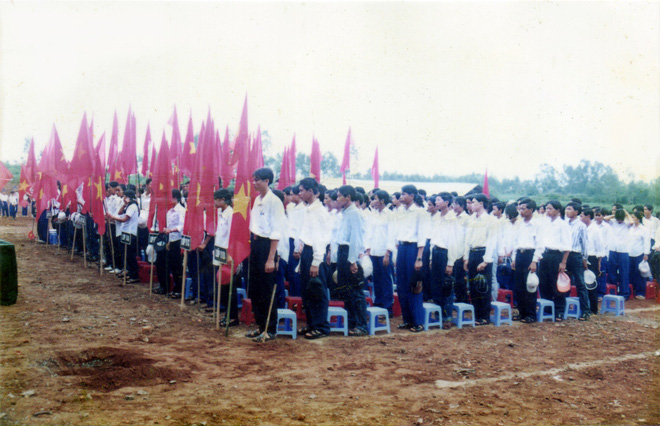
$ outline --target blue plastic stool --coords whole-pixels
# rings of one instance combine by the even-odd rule
[[[438,305],[430,303],[423,303],[423,308],[425,312],[424,315],[424,321],[423,325],[425,331],[434,326],[442,327],[442,318],[441,307]],[[437,318],[434,320],[432,316],[435,312],[437,314]]]
[[[511,307],[509,303],[496,301],[491,301],[491,308],[493,309],[493,313],[491,316],[491,322],[497,327],[503,324],[507,324],[512,325],[512,314]]]
[[[611,312],[615,314],[615,316],[621,316],[625,315],[625,300],[624,296],[606,294],[603,298],[601,308],[601,315],[608,312]]]
[[[368,327],[369,335],[374,335],[378,331],[386,331],[388,334],[392,332],[390,330],[389,315],[387,309],[382,308],[378,307],[367,307],[368,321]],[[378,317],[383,315],[385,318],[385,324],[383,325],[379,324]]]
[[[239,309],[242,308],[242,302],[244,298],[247,298],[247,294],[245,289],[243,288],[237,288],[237,305]]]
[[[348,318],[347,311],[343,308],[339,307],[329,306],[328,309],[328,321],[330,324],[330,332],[343,332],[344,336],[348,336]]]
[[[543,322],[544,319],[550,319],[553,323],[555,320],[555,307],[554,302],[546,299],[539,298],[537,301],[537,322]],[[545,309],[549,307],[551,312],[548,314],[545,313]]]
[[[473,305],[465,303],[454,303],[452,307],[452,322],[460,329],[464,325],[470,325],[475,328],[475,314]],[[469,319],[465,316],[468,312],[472,315]],[[453,315],[454,310],[457,314],[455,319]]]
[[[578,319],[581,314],[579,298],[577,297],[566,297],[566,304],[564,314],[564,319],[573,318]]]
[[[297,338],[297,321],[296,314],[293,310],[277,308],[277,313],[278,317],[277,332],[278,335],[288,335],[292,336],[292,340]]]

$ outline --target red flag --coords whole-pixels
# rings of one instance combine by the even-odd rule
[[[192,113],[190,113],[187,130],[184,143],[183,143],[181,156],[180,163],[180,168],[182,173],[190,178],[194,167],[196,148],[194,140],[194,133],[192,119]]]
[[[99,140],[95,149],[98,159],[99,160],[97,164],[100,168],[99,170],[100,174],[105,181],[107,163],[106,162],[105,134],[104,132]]]
[[[86,113],[83,118],[79,132],[73,157],[70,163],[70,167],[69,182],[75,182],[75,187],[82,183],[87,181],[94,172],[95,160],[94,161],[95,153],[92,141],[89,138],[89,129],[87,124]]]
[[[379,165],[378,152],[378,148],[377,146],[375,153],[374,159],[371,170],[371,174],[374,181],[374,188],[378,188],[379,186]]]
[[[236,264],[242,262],[250,254],[250,236],[249,225],[251,205],[251,195],[252,189],[251,178],[251,174],[248,163],[249,147],[247,143],[247,98],[246,96],[238,133],[234,150],[234,156],[238,161],[237,171],[234,194],[234,209],[231,226],[229,242],[228,253],[232,258]]]
[[[177,172],[178,174],[180,156],[181,152],[181,138],[176,107],[176,104],[174,107],[173,113],[168,122],[168,124],[172,125],[172,136],[170,150],[170,156],[173,164],[177,165]]]
[[[289,178],[290,174],[289,169],[289,158],[290,160],[289,152],[289,148],[285,146],[282,156],[282,161],[280,170],[280,174],[277,186],[277,189],[284,190],[289,184]]]
[[[108,160],[108,169],[110,176],[110,181],[115,181],[119,183],[125,183],[126,181],[124,177],[121,165],[119,160],[118,137],[118,120],[116,110],[115,112],[113,120],[113,125],[110,144]]]
[[[40,171],[44,174],[54,178],[62,182],[66,182],[68,175],[69,167],[69,163],[66,159],[55,125],[53,124],[51,135],[47,149],[44,150],[42,157],[44,161],[40,163],[42,167]]]
[[[134,132],[135,119],[129,106],[124,134],[124,136],[120,158],[121,167],[125,179],[128,179],[131,174],[137,174],[137,162]]]
[[[346,185],[346,170],[350,170],[350,147],[352,143],[351,136],[351,130],[349,127],[347,138],[345,143],[343,160],[340,169],[341,174],[342,172],[343,184]]]
[[[22,163],[20,171],[19,186],[18,190],[19,194],[19,202],[23,208],[25,207],[24,202],[24,197],[26,193],[29,193],[30,185],[27,178],[26,165]]]
[[[295,133],[293,139],[289,153],[290,156],[289,161],[289,175],[288,186],[295,184],[296,180],[296,148]]]
[[[37,165],[36,160],[34,143],[34,139],[32,138],[29,149],[28,153],[28,157],[25,165],[25,169],[27,182],[31,185],[35,183],[37,177],[36,172],[37,174]]]
[[[143,156],[141,172],[142,176],[147,176],[149,172],[149,146],[152,141],[150,131],[150,126],[148,122],[143,149]]]
[[[1,190],[13,179],[13,175],[1,161],[0,162],[0,190]]]
[[[483,194],[490,198],[489,191],[489,187],[487,170],[486,168],[485,174],[483,188]]]
[[[56,179],[42,173],[42,167],[45,167],[47,161],[50,154],[49,149],[51,145],[49,142],[42,154],[39,164],[37,167],[37,177],[33,189],[35,197],[37,210],[37,217],[39,217],[43,211],[47,209],[49,201],[57,196],[57,183]],[[87,134],[87,129],[85,129],[85,134]]]
[[[225,136],[222,148],[223,151],[222,158],[220,174],[223,188],[227,188],[234,177],[234,172],[231,163],[232,156],[230,154],[230,147],[228,127],[226,128]]]
[[[171,164],[169,153],[169,149],[167,141],[165,137],[165,132],[163,132],[160,148],[157,157],[157,161],[152,182],[152,199],[150,205],[149,214],[147,223],[152,225],[155,214],[158,224],[158,229],[161,230],[166,227],[166,217],[172,197],[171,192],[171,182],[170,178]]]
[[[320,183],[321,179],[321,162],[322,158],[318,141],[314,138],[313,138],[311,154],[310,159],[310,175],[314,178]]]
[[[261,137],[261,133],[260,126],[258,126],[257,133],[253,143],[251,152],[250,156],[250,160],[252,164],[250,172],[252,173],[256,170],[264,167],[263,151]]]
[[[206,131],[204,122],[202,124],[198,139],[199,154],[194,155],[195,162],[194,162],[190,178],[188,196],[188,200],[184,225],[183,234],[191,237],[191,249],[195,249],[202,243],[204,227],[204,212],[201,199],[202,193],[202,186],[200,182],[200,170],[202,166],[202,153],[201,151]]]
[[[96,165],[94,174],[90,179],[90,195],[89,206],[90,213],[93,221],[97,224],[99,236],[105,234],[105,214],[103,201],[105,196],[105,174],[104,159],[99,155],[95,156]],[[102,149],[104,158],[105,144],[105,133],[103,133],[97,145],[97,153],[100,147]]]

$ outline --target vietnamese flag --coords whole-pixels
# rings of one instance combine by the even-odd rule
[[[28,153],[28,157],[25,165],[25,169],[27,182],[31,185],[35,183],[37,176],[37,164],[36,160],[34,143],[34,139],[32,137]]]
[[[347,138],[345,143],[344,152],[342,163],[340,169],[341,174],[342,172],[342,177],[343,185],[346,185],[346,170],[350,170],[350,147],[352,143],[351,136],[351,130],[349,127]]]
[[[13,175],[1,161],[0,162],[0,190],[1,190],[13,179]]]
[[[108,160],[108,169],[110,176],[110,181],[115,181],[119,183],[126,183],[119,158],[118,143],[118,120],[116,110],[115,112],[113,122]]]
[[[105,131],[97,143],[95,150],[98,160],[97,166],[100,167],[100,172],[105,181],[106,166],[107,167],[106,159],[105,138]]]
[[[148,122],[143,149],[143,155],[141,171],[142,176],[147,176],[149,172],[149,146],[152,141],[151,138],[150,127]]]
[[[189,177],[191,176],[194,165],[195,160],[196,148],[194,138],[194,133],[192,119],[192,113],[190,113],[186,134],[184,142],[182,146],[182,150],[180,158],[180,166],[181,172],[185,175]]]
[[[246,96],[240,122],[238,134],[234,150],[234,155],[237,159],[238,163],[234,194],[234,203],[229,242],[228,253],[232,258],[235,264],[240,263],[249,256],[250,250],[250,236],[249,225],[251,205],[252,182],[252,177],[249,167],[248,125],[247,118],[247,98]]]
[[[105,170],[103,162],[105,160],[98,154],[95,159],[96,162],[94,175],[90,177],[91,189],[90,199],[89,206],[91,216],[93,220],[97,225],[99,235],[103,235],[105,232],[105,218],[104,203],[103,203],[105,195]],[[105,146],[105,133],[103,133],[97,145],[97,152],[100,147],[104,152]]]
[[[186,214],[184,222],[183,234],[191,237],[191,250],[195,249],[203,242],[204,222],[204,208],[201,201],[202,191],[202,186],[200,180],[200,172],[202,159],[202,155],[196,154],[189,185]],[[205,136],[206,131],[204,122],[202,124],[198,139],[198,145],[201,150],[203,144],[202,142]]]
[[[23,207],[27,207],[27,202],[24,198],[26,193],[29,194],[30,185],[27,179],[27,174],[25,164],[22,164],[20,171],[19,186],[18,190],[19,194],[19,204]]]
[[[66,159],[55,125],[53,125],[47,151],[44,149],[44,153],[48,152],[48,155],[45,155],[44,162],[41,163],[43,168],[41,170],[42,173],[58,180],[61,182],[65,181],[68,175],[69,163]]]
[[[224,140],[222,147],[223,152],[222,155],[222,159],[220,173],[223,188],[227,188],[234,177],[234,172],[231,163],[232,156],[230,154],[230,145],[229,138],[228,125],[226,128]]]
[[[322,158],[319,144],[315,137],[313,138],[311,154],[310,159],[310,175],[320,183],[321,179],[321,162]]]
[[[483,194],[490,198],[489,191],[489,186],[487,170],[486,168],[485,174],[483,188]]]
[[[282,161],[280,169],[280,173],[277,186],[276,188],[283,191],[289,184],[289,158],[288,147],[285,147],[282,156]]]
[[[135,118],[129,106],[126,122],[126,126],[124,130],[124,136],[121,153],[118,160],[125,179],[128,179],[130,175],[137,173],[137,162],[134,130],[135,122]]]
[[[378,147],[376,147],[376,149],[374,159],[371,170],[371,174],[374,181],[374,188],[378,188],[379,186],[379,166],[378,151]]]
[[[168,122],[172,127],[172,134],[170,150],[170,156],[173,164],[178,164],[179,162],[181,151],[181,138],[176,107],[176,104],[174,107],[173,113]],[[178,172],[178,165],[177,167],[177,174]]]
[[[84,114],[81,124],[73,157],[70,163],[69,183],[75,182],[75,187],[79,186],[79,184],[86,182],[93,175],[96,161],[94,159],[96,156],[92,141],[89,138],[88,128],[86,114]]]
[[[166,216],[172,196],[171,191],[171,181],[170,177],[171,167],[171,163],[168,144],[163,131],[160,149],[156,158],[157,163],[154,172],[152,183],[152,199],[150,205],[148,220],[147,222],[149,227],[153,223],[153,219],[155,214],[159,230],[166,228]]]

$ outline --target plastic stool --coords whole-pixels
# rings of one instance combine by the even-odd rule
[[[282,309],[278,308],[277,311],[278,318],[277,331],[277,335],[290,335],[294,341],[297,337],[297,322],[296,313],[289,309]]]
[[[617,295],[617,289],[616,285],[612,284],[606,284],[606,294]]]
[[[393,317],[398,317],[402,315],[400,303],[399,302],[398,293],[393,293],[393,303],[392,307]]]
[[[646,288],[645,299],[655,299],[657,296],[657,292],[658,288],[656,283],[652,281],[650,281],[646,283]]]
[[[542,322],[546,319],[550,319],[553,323],[555,320],[555,307],[554,302],[546,299],[539,298],[537,301],[537,322]],[[545,314],[545,309],[549,307],[551,311],[549,314]]]
[[[452,320],[459,330],[464,325],[468,325],[475,326],[475,315],[474,308],[472,305],[465,303],[457,303],[459,302],[453,304],[452,309]],[[469,319],[465,317],[466,312],[471,314],[471,318]],[[453,317],[453,311],[457,312],[456,318]]]
[[[371,294],[369,290],[363,290],[363,291],[365,298],[367,298],[371,297]]]
[[[254,315],[252,311],[252,304],[250,298],[243,299],[242,307],[240,315],[240,321],[246,325],[250,325],[255,322]]]
[[[566,304],[564,314],[564,320],[572,317],[578,319],[581,313],[580,306],[580,302],[578,297],[566,297]]]
[[[508,303],[513,310],[513,291],[511,290],[502,289],[498,289],[497,294],[498,294],[497,299],[497,301],[501,302]]]
[[[571,285],[570,294],[569,298],[570,297],[578,297],[577,291],[577,287],[573,285]]]
[[[299,320],[306,321],[306,316],[302,304],[302,297],[296,296],[290,296],[286,298],[287,308],[296,312],[297,318]]]
[[[348,336],[348,316],[347,312],[344,308],[340,307],[328,307],[328,321],[330,324],[330,332],[343,332],[344,336]]]
[[[239,309],[242,308],[242,304],[244,299],[247,298],[247,294],[245,289],[243,288],[238,288],[236,289],[237,293],[237,306]]]
[[[150,269],[151,265],[147,263],[143,263],[145,264],[139,265],[138,273],[139,281],[142,283],[149,283],[151,274]],[[153,273],[153,283],[156,284],[158,283],[158,279],[155,266],[154,264]]]
[[[330,300],[329,301],[329,307],[335,307],[344,308],[345,304],[344,301]]]
[[[368,304],[370,308],[371,307],[373,306],[373,301],[371,297],[365,297],[365,302],[366,300],[367,306]]]
[[[495,301],[491,303],[491,308],[493,309],[493,313],[490,318],[492,323],[497,327],[498,327],[504,323],[507,324],[512,325],[512,309],[510,304],[503,302]]]
[[[392,332],[390,330],[389,315],[387,309],[376,307],[367,307],[368,321],[368,329],[369,335],[374,335],[378,331],[386,331],[388,334]],[[385,324],[381,325],[377,319],[381,316],[385,316]]]
[[[621,316],[625,315],[625,301],[623,296],[613,295],[604,295],[601,306],[601,315],[607,312],[611,312],[615,314],[615,316]]]
[[[430,327],[435,326],[442,327],[442,316],[441,307],[438,305],[430,303],[423,303],[423,308],[425,312],[424,315],[424,320],[423,327],[424,325],[424,330],[428,330]],[[437,318],[435,319],[431,316],[435,313],[437,314]]]

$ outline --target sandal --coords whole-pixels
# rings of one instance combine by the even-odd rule
[[[479,326],[486,325],[490,324],[490,321],[486,319],[482,319],[475,321],[475,326]]]
[[[313,329],[312,327],[306,326],[301,328],[296,332],[299,334],[304,335],[312,331]]]
[[[304,336],[305,339],[312,340],[327,337],[328,335],[319,331],[320,330],[312,330],[307,332]]]
[[[367,336],[368,334],[367,332],[363,330],[358,328],[355,328],[348,331],[348,335],[352,337],[358,337]]]
[[[417,333],[417,332],[421,332],[424,331],[424,326],[422,325],[417,325],[410,328],[409,327],[409,331]]]
[[[258,336],[253,339],[253,342],[260,343],[262,343],[273,340],[277,337],[273,333],[272,335],[267,332],[264,332]]]
[[[409,329],[411,326],[411,324],[405,322],[400,324],[397,327],[397,329]]]
[[[447,330],[451,329],[452,325],[452,322],[450,321],[444,321],[442,327],[443,330]]]
[[[245,334],[245,337],[250,338],[255,338],[261,335],[262,333],[257,329],[258,330],[254,330]]]
[[[238,326],[239,324],[239,323],[238,319],[231,319],[229,322],[229,327]],[[222,327],[226,327],[227,325],[227,321],[225,317],[224,319],[220,321],[220,326]]]
[[[558,322],[559,323],[563,321],[563,318],[558,316],[559,317],[555,317],[555,322]]]

